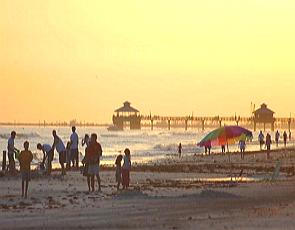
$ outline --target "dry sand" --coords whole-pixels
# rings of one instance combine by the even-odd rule
[[[293,149],[273,152],[271,160],[265,160],[265,154],[248,154],[245,160],[240,160],[238,155],[232,156],[229,164],[227,156],[211,156],[199,157],[191,156],[180,159],[170,157],[160,162],[134,166],[131,176],[132,184],[130,190],[117,192],[115,186],[114,169],[104,166],[101,175],[103,187],[101,193],[87,193],[86,179],[78,171],[69,172],[65,177],[61,177],[59,171],[55,171],[51,177],[46,177],[35,174],[30,184],[28,199],[21,199],[20,194],[21,181],[19,176],[6,176],[0,178],[0,229],[294,229],[295,219],[295,178],[292,171],[295,153]],[[240,169],[244,169],[243,175],[247,177],[255,177],[260,181],[246,182],[220,181],[216,183],[209,181],[200,181],[199,178],[220,178],[239,173]],[[282,172],[278,181],[268,182],[262,179],[269,177],[277,159],[282,161]]]

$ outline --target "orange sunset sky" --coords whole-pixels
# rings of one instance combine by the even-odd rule
[[[295,94],[295,1],[291,0],[205,0],[148,0],[101,1],[59,0],[53,1],[25,0],[0,0],[0,121],[54,121],[75,119],[83,121],[110,122],[113,110],[120,106],[124,100],[128,100],[143,113],[174,115],[215,115],[231,115],[235,113],[249,117],[251,100],[258,106],[264,101],[280,116],[288,117],[291,111],[295,116],[294,100]]]

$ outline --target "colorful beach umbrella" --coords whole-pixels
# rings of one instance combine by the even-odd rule
[[[219,146],[223,145],[232,144],[238,141],[243,140],[249,140],[253,138],[252,132],[242,127],[238,126],[226,126],[219,128],[212,131],[205,136],[198,144],[198,146],[202,147],[215,146]]]

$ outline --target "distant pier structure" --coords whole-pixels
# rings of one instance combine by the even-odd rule
[[[122,130],[125,128],[123,127],[129,126],[131,130],[141,129],[141,119],[140,112],[136,109],[132,107],[130,102],[126,101],[127,102],[124,102],[122,107],[119,108],[114,111],[115,114],[113,116],[113,125],[120,130]]]
[[[250,128],[254,127],[254,130],[262,128],[265,130],[271,128],[272,131],[276,128],[281,129],[288,129],[295,128],[295,118],[289,117],[274,117],[275,112],[268,108],[264,102],[260,108],[256,110],[248,117],[242,117],[235,114],[231,116],[195,116],[191,115],[185,116],[171,116],[151,115],[153,114],[145,115],[141,114],[138,110],[132,107],[129,101],[124,102],[122,107],[114,111],[113,120],[114,130],[122,130],[130,128],[132,130],[137,130],[143,127],[147,128],[148,126],[152,131],[155,127],[164,128],[168,128],[169,131],[172,127],[179,128],[184,128],[186,131],[190,128],[201,128],[203,131],[207,128],[211,128],[210,129],[227,125],[239,125]]]
[[[266,124],[270,124],[271,126],[271,130],[274,131],[274,125],[276,120],[274,117],[274,112],[268,108],[267,109],[267,105],[264,103],[260,105],[262,106],[261,107],[253,112],[254,118],[253,116],[254,127],[254,131],[256,131],[256,127],[258,123],[263,124],[264,130],[264,132],[266,128]]]

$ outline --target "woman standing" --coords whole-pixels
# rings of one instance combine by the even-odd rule
[[[131,164],[131,160],[130,151],[127,147],[124,151],[125,154],[123,160],[124,158],[124,162],[122,168],[122,181],[123,189],[127,189],[129,187],[130,181],[130,176]]]

